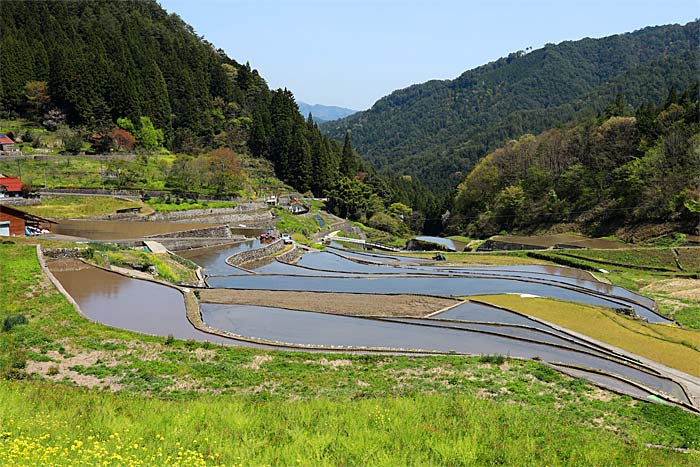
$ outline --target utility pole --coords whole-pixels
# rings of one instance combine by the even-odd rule
[[[22,179],[21,164],[20,159],[17,159],[18,171],[18,178]]]

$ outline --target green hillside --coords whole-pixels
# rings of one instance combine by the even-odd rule
[[[528,134],[511,141],[484,157],[459,186],[451,219],[452,229],[478,236],[489,236],[504,230],[531,231],[560,223],[596,236],[613,234],[617,228],[639,225],[663,224],[667,227],[656,235],[673,231],[695,233],[700,229],[698,213],[700,209],[700,87],[696,85],[679,96],[672,92],[662,105],[646,104],[639,107],[634,115],[629,112],[621,96],[600,116],[563,127],[547,130],[536,137]]]
[[[620,93],[632,109],[647,101],[658,102],[666,98],[671,87],[686,89],[700,76],[699,22],[675,25],[646,28],[635,32],[602,38],[548,44],[539,50],[515,52],[496,61],[465,72],[455,80],[431,81],[398,90],[376,102],[371,109],[321,126],[333,138],[339,138],[350,129],[354,145],[365,158],[383,172],[415,175],[436,192],[445,192],[457,185],[480,158],[509,139],[527,133],[538,133],[577,117],[598,113]]]
[[[303,192],[311,190],[319,196],[342,175],[354,176],[355,172],[343,173],[340,167],[342,146],[322,136],[313,121],[306,122],[299,112],[292,93],[286,89],[270,90],[262,77],[248,64],[242,65],[202,38],[175,14],[169,14],[153,0],[131,1],[9,1],[2,1],[3,26],[0,42],[0,119],[15,120],[20,117],[33,123],[37,131],[61,130],[65,152],[76,152],[87,149],[103,153],[136,149],[152,151],[163,145],[174,152],[196,155],[223,147],[273,161],[277,177]],[[31,141],[37,136],[28,130],[13,136]],[[364,167],[358,160],[348,166],[358,170]]]

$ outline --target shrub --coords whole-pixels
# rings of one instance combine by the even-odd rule
[[[82,258],[89,259],[93,259],[95,254],[95,249],[91,247],[85,248],[87,249],[82,250],[80,254]]]
[[[165,345],[172,345],[174,341],[174,337],[173,334],[168,334],[168,335],[165,340]]]
[[[58,374],[59,372],[58,366],[54,365],[53,365],[48,368],[47,373],[48,376],[53,376]]]
[[[27,324],[28,322],[27,318],[23,315],[16,315],[5,318],[3,322],[3,331],[8,332],[13,328],[18,325]]]
[[[480,363],[490,363],[494,364],[499,365],[503,364],[506,361],[506,357],[502,355],[484,355],[479,358]]]

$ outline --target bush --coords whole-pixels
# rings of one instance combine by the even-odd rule
[[[479,358],[480,363],[490,363],[494,364],[499,365],[503,364],[506,361],[506,357],[502,355],[484,355]]]
[[[18,325],[28,324],[27,318],[23,315],[14,315],[16,316],[11,316],[4,319],[3,324],[3,331],[8,332],[13,328]]]

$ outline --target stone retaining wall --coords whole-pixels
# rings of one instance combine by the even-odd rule
[[[510,251],[533,250],[545,250],[549,248],[547,247],[535,245],[523,244],[507,242],[503,242],[494,240],[486,240],[482,245],[478,247],[477,251],[481,252],[486,251]]]
[[[220,226],[206,227],[182,231],[167,233],[150,235],[143,238],[152,239],[177,238],[232,238],[232,234],[228,225],[218,225]]]
[[[6,197],[4,198],[0,198],[0,204],[12,206],[33,206],[40,205],[41,203],[40,199],[34,198],[29,199],[25,198]]]
[[[154,213],[146,218],[150,221],[185,222],[226,223],[235,227],[242,224],[248,227],[257,227],[266,228],[275,221],[272,215],[268,210],[253,210],[247,209],[239,210],[239,206],[231,208],[204,209],[163,213]]]
[[[73,259],[82,257],[82,249],[76,248],[45,248],[42,249],[44,256],[55,259]]]
[[[304,252],[302,249],[294,245],[292,249],[278,256],[277,259],[278,260],[285,263],[293,263],[301,257]]]
[[[260,259],[284,249],[284,242],[280,239],[274,242],[257,249],[246,250],[235,254],[226,259],[226,263],[230,265],[235,266],[251,261]]]

